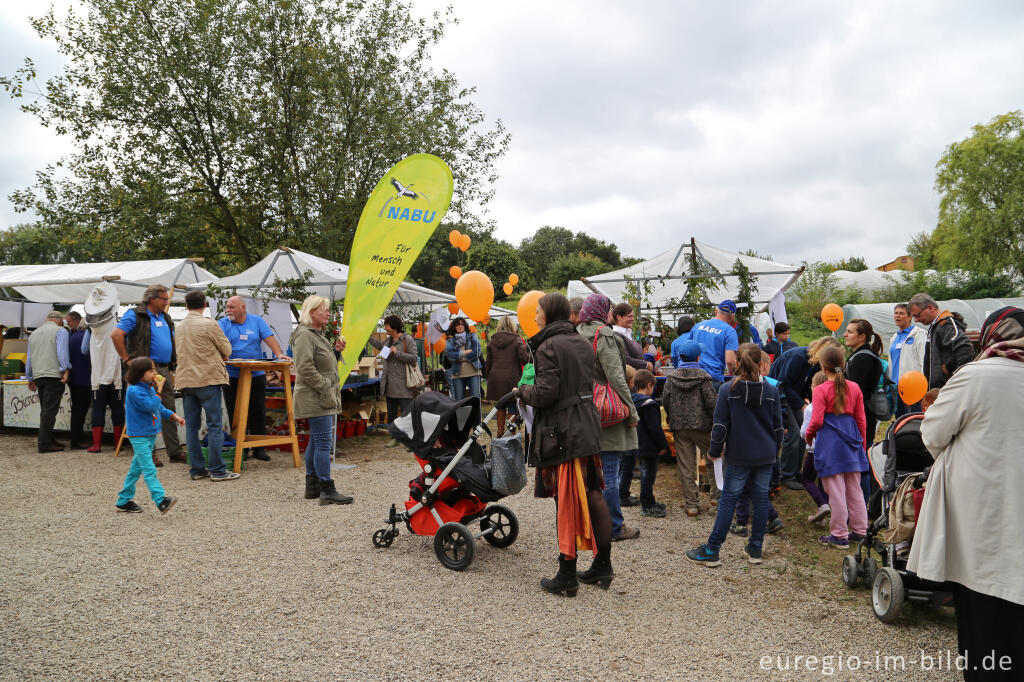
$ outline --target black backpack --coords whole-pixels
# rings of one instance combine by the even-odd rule
[[[872,393],[867,397],[866,404],[867,411],[878,421],[887,421],[893,418],[895,410],[894,392],[892,388],[896,385],[887,375],[885,362],[868,348],[864,348],[854,353],[852,357],[864,352],[877,360],[881,367],[881,375],[879,383]]]

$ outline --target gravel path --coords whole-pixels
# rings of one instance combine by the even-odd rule
[[[762,671],[761,656],[856,655],[866,662],[858,673],[835,670],[835,679],[957,679],[956,675],[918,670],[920,651],[955,650],[956,637],[946,618],[884,626],[872,615],[867,591],[837,592],[839,552],[823,552],[829,562],[810,572],[781,556],[786,540],[768,539],[765,563],[755,568],[742,561],[740,540],[726,542],[723,567],[712,570],[688,563],[682,552],[707,537],[713,518],[689,519],[675,506],[667,519],[642,519],[636,509],[627,510],[627,521],[643,530],[638,540],[613,545],[616,578],[609,592],[583,586],[575,600],[542,594],[537,580],[556,571],[553,503],[523,493],[505,501],[521,518],[521,539],[504,551],[480,542],[474,564],[462,574],[443,569],[434,556],[430,540],[402,533],[389,550],[375,550],[369,541],[393,502],[403,501],[416,464],[401,448],[384,449],[380,438],[343,440],[341,460],[358,466],[337,474],[338,489],[355,497],[354,505],[325,507],[302,499],[302,475],[281,452],[268,463],[249,461],[239,482],[190,481],[185,465],[171,464],[159,470],[162,483],[180,501],[165,517],[156,512],[141,482],[136,500],[146,508],[143,514],[120,514],[112,508],[130,458],[78,452],[38,455],[32,436],[7,432],[0,435],[0,672],[2,679],[573,679],[813,679],[822,672]],[[905,656],[905,671],[876,671],[876,654]],[[675,473],[663,466],[659,485],[670,486]]]

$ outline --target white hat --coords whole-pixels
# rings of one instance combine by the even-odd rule
[[[87,323],[91,326],[101,325],[115,318],[120,304],[118,294],[114,287],[105,282],[95,286],[83,304]]]

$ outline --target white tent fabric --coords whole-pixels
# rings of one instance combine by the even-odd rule
[[[854,272],[842,270],[838,270],[832,273],[839,288],[844,290],[857,289],[867,296],[901,282],[901,276],[905,271],[899,270],[886,272],[870,269],[862,271]],[[923,274],[932,275],[937,271],[927,269]]]
[[[989,314],[1005,306],[1014,306],[1024,308],[1024,297],[1017,298],[960,300],[958,299],[938,301],[940,309],[959,313],[963,316],[968,331],[979,331],[982,324]],[[890,336],[896,332],[897,328],[893,320],[893,310],[895,303],[880,303],[876,304],[848,304],[843,306],[844,320],[859,318],[867,319],[871,323],[873,328],[883,339],[886,344]]]
[[[756,276],[757,291],[753,303],[762,310],[779,291],[785,291],[799,277],[800,269],[796,266],[765,260],[718,248],[700,241],[691,240],[638,264],[612,272],[570,281],[567,290],[568,298],[587,296],[597,290],[616,302],[625,299],[626,277],[636,280],[651,279],[654,291],[642,301],[641,311],[649,311],[664,307],[670,299],[682,297],[685,293],[688,270],[686,254],[692,250],[720,273],[730,273],[737,258]],[[737,276],[726,275],[724,287],[708,291],[711,302],[737,297],[739,281]]]
[[[239,295],[257,297],[255,290],[261,287],[266,293],[273,285],[275,277],[281,280],[301,278],[307,270],[312,273],[308,289],[313,293],[336,300],[344,298],[348,276],[348,266],[291,248],[282,248],[272,252],[256,264],[239,274],[223,278],[213,283],[220,287],[237,290]],[[432,309],[455,301],[455,296],[410,283],[402,282],[391,304],[398,306],[416,306]],[[510,312],[497,307],[491,307],[491,316],[497,318]]]
[[[95,286],[106,278],[120,278],[111,282],[117,291],[119,300],[124,304],[139,303],[145,287],[126,284],[130,282],[138,285],[163,284],[170,287],[176,284],[193,284],[201,281],[216,280],[213,275],[188,258],[157,260],[39,265],[16,265],[0,266],[0,288],[12,289],[27,300],[42,303],[76,303],[84,301]]]
[[[51,305],[35,303],[24,303],[16,301],[0,301],[0,325],[11,327],[21,326],[22,314],[24,314],[24,321],[26,328],[34,328],[42,325],[45,321],[47,314],[53,309]]]

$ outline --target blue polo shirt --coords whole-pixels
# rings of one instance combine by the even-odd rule
[[[263,340],[275,335],[273,331],[263,318],[249,314],[247,314],[244,323],[235,323],[229,318],[225,317],[217,321],[231,345],[232,351],[229,359],[241,359],[260,360],[265,358],[261,346]],[[230,377],[237,378],[241,372],[238,368],[228,365],[227,370]],[[252,376],[261,376],[266,373],[260,371],[254,371]]]
[[[890,379],[897,382],[899,378],[899,369],[900,357],[903,346],[908,342],[908,338],[913,331],[914,327],[910,324],[906,329],[898,331],[894,337],[889,351],[891,366]],[[912,338],[908,343],[913,343]]]
[[[738,337],[735,329],[725,321],[713,318],[697,324],[691,331],[691,340],[701,343],[704,349],[699,360],[699,367],[708,373],[715,382],[724,382],[724,374],[726,369],[725,356],[726,351],[730,350],[734,351],[738,350]]]
[[[173,349],[173,334],[162,315],[158,316],[149,314],[151,337],[149,357],[157,364],[168,365],[171,360]],[[115,327],[124,331],[127,336],[136,330],[137,324],[137,317],[134,309],[129,309]]]

